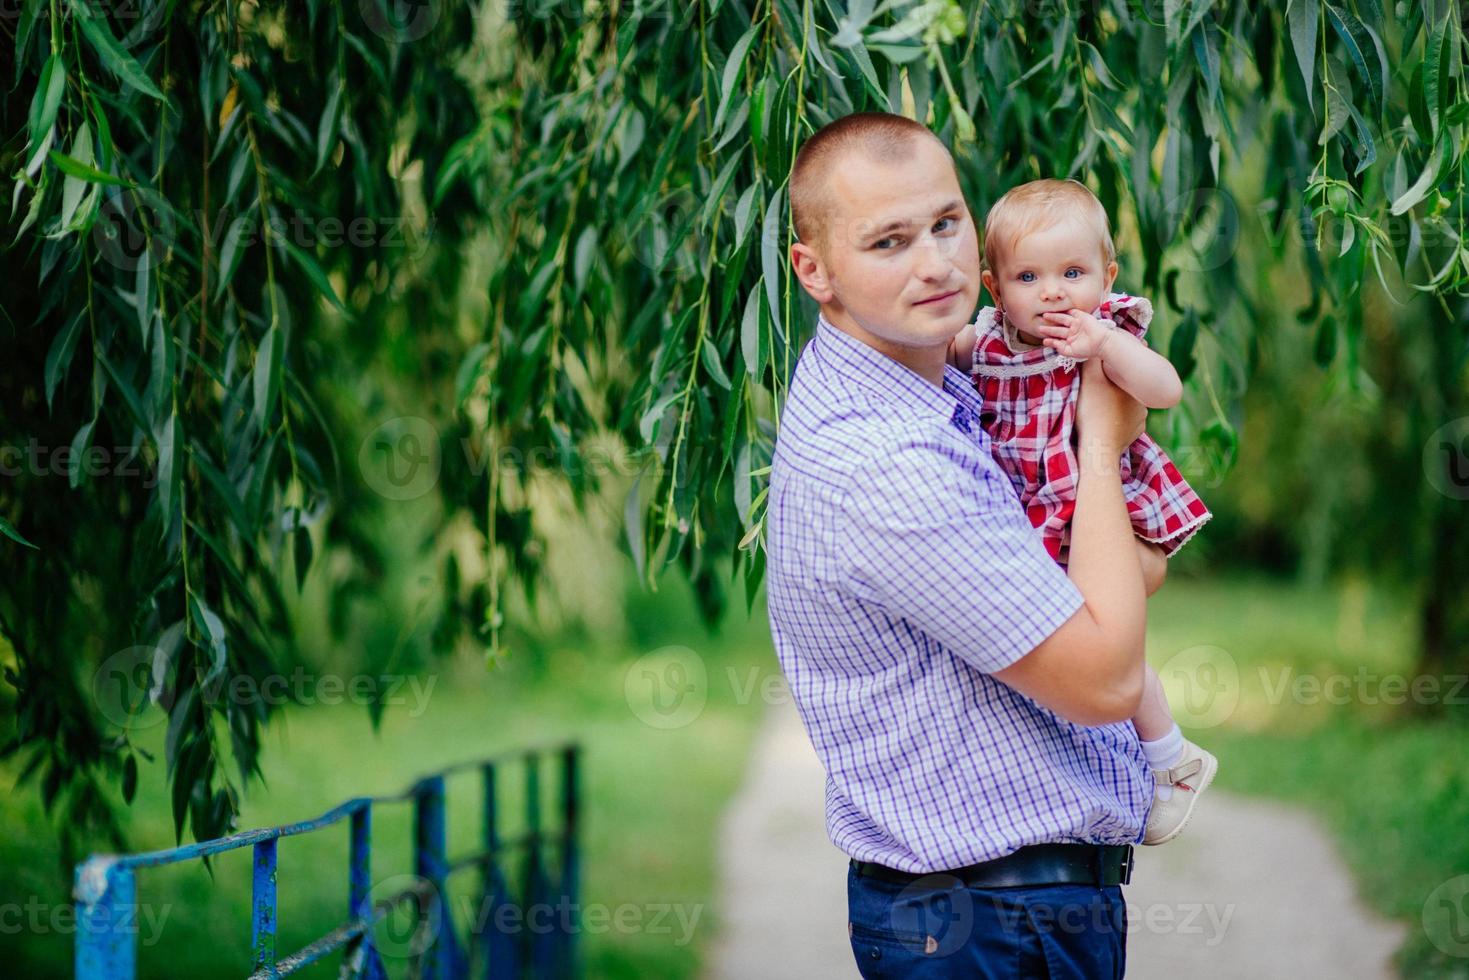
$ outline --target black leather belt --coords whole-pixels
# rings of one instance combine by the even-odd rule
[[[1001,858],[946,871],[923,873],[909,873],[877,864],[852,860],[851,865],[859,874],[898,884],[906,885],[924,879],[951,876],[969,887],[999,888],[1064,884],[1084,884],[1102,887],[1129,884],[1133,867],[1133,849],[1131,845],[1110,845],[1071,843],[1049,843],[1024,846]]]

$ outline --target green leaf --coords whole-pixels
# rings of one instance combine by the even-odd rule
[[[35,174],[52,143],[54,125],[66,84],[66,70],[60,55],[52,54],[43,67],[31,104],[28,125],[28,148],[30,152],[24,170],[29,175]]]
[[[1198,316],[1195,310],[1189,309],[1186,315],[1173,330],[1169,340],[1168,358],[1178,371],[1181,380],[1187,381],[1196,367],[1196,361],[1193,352],[1196,342],[1199,326]]]
[[[313,546],[309,528],[303,525],[297,528],[292,536],[295,568],[298,586],[298,591],[304,588],[304,581],[312,560]]]
[[[738,201],[734,212],[735,228],[735,236],[731,246],[738,248],[743,245],[747,234],[752,224],[753,210],[759,186],[757,182],[750,185],[741,195]]]
[[[176,464],[178,447],[179,423],[177,415],[171,414],[155,437],[158,453],[157,467],[158,477],[158,495],[162,525],[166,534],[172,526],[178,481]]]
[[[676,388],[655,401],[640,419],[639,426],[640,435],[645,443],[652,442],[655,430],[669,407],[683,392]]]
[[[1305,87],[1309,108],[1314,109],[1313,99],[1316,82],[1315,62],[1319,20],[1318,0],[1288,0],[1287,19],[1293,48]]]
[[[263,430],[272,416],[279,393],[283,371],[283,349],[284,339],[279,326],[272,326],[267,332],[258,349],[253,374],[253,417],[257,427]]]
[[[247,212],[234,217],[224,235],[218,260],[219,272],[214,294],[216,300],[224,294],[232,282],[246,250],[241,246],[253,227],[253,213]]]
[[[462,361],[456,374],[456,405],[462,406],[469,396],[484,367],[485,358],[491,347],[490,342],[480,342],[470,349]]]
[[[731,390],[732,384],[720,360],[720,355],[714,344],[706,338],[700,349],[702,362],[711,379],[723,389],[727,391]]]
[[[1338,333],[1335,319],[1330,316],[1324,316],[1318,324],[1313,344],[1313,358],[1318,365],[1323,368],[1329,367],[1335,356],[1338,344]]]
[[[25,546],[39,551],[40,549],[21,535],[11,523],[3,517],[0,517],[0,533],[9,538]]]
[[[223,673],[227,665],[227,634],[223,623],[219,616],[196,593],[189,595],[189,605],[196,630],[200,631],[207,640],[211,659],[211,664],[200,686],[207,688]]]
[[[779,303],[780,278],[786,234],[786,230],[781,220],[785,193],[785,181],[770,196],[765,213],[761,236],[761,256],[762,272],[771,318],[776,334],[783,342],[785,338]]]
[[[1449,22],[1446,18],[1432,28],[1424,48],[1423,61],[1424,66],[1423,95],[1433,132],[1437,136],[1443,106],[1447,99],[1447,92],[1452,86],[1448,67],[1449,45]]]
[[[129,754],[124,763],[121,792],[124,800],[128,805],[132,803],[136,793],[138,778],[138,767],[136,755]]]
[[[90,446],[91,434],[96,422],[95,418],[81,426],[71,441],[68,462],[68,477],[69,485],[73,490],[80,485],[83,474],[83,462],[85,454]]]
[[[741,350],[747,373],[752,377],[756,377],[762,340],[760,329],[759,309],[760,305],[760,293],[758,287],[748,293],[741,321]]]
[[[118,78],[133,88],[157,100],[167,102],[166,97],[132,56],[122,48],[112,34],[104,15],[93,9],[81,0],[70,0],[70,5],[75,13],[77,22],[101,62]]]
[[[316,288],[318,292],[324,296],[342,313],[350,319],[352,315],[336,294],[326,274],[313,255],[298,247],[287,235],[274,239],[283,245],[289,255]]]
[[[52,407],[54,392],[61,378],[65,376],[73,355],[77,340],[80,334],[85,311],[79,308],[69,321],[55,337],[47,354],[44,370],[44,384],[48,410]]]
[[[577,296],[583,292],[597,251],[598,237],[597,228],[593,225],[589,224],[578,237],[574,251],[573,266],[573,279]]]
[[[731,97],[734,92],[743,68],[745,54],[762,27],[761,23],[755,23],[740,38],[731,50],[723,71],[720,88],[720,101],[709,132],[716,133],[720,131]]]
[[[336,143],[342,112],[343,86],[338,83],[332,90],[319,122],[316,140],[316,158],[314,172],[319,172]]]
[[[1448,137],[1441,137],[1430,154],[1423,171],[1415,183],[1396,200],[1391,204],[1390,213],[1394,216],[1401,215],[1420,202],[1430,190],[1437,186],[1441,173],[1447,168],[1452,158]]]
[[[1377,118],[1381,118],[1385,105],[1387,65],[1376,39],[1365,25],[1351,13],[1327,3],[1328,20],[1342,42],[1358,72],[1365,82]],[[1372,50],[1372,66],[1367,63],[1366,47]]]
[[[1080,41],[1080,46],[1085,54],[1092,69],[1101,85],[1107,89],[1114,91],[1120,91],[1121,87],[1112,74],[1101,55],[1094,45],[1085,41]]]
[[[53,149],[49,151],[49,157],[63,173],[83,181],[122,187],[135,187],[133,183],[102,172],[93,167]]]

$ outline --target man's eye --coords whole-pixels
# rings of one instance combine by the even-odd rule
[[[1084,270],[1074,267],[1067,270],[1066,274],[1067,278],[1075,279],[1084,274]]]
[[[946,230],[948,226],[952,226],[956,224],[956,222],[954,218],[947,217],[942,219],[934,225],[933,230],[936,232]]]
[[[1035,277],[1034,273],[1028,272],[1023,272],[1019,274],[1018,279],[1022,282],[1028,283],[1034,281]]]
[[[873,243],[872,247],[877,249],[888,250],[896,246],[898,240],[893,237],[886,237]]]

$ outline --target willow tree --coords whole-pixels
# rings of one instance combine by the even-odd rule
[[[1093,185],[1120,227],[1126,282],[1159,297],[1158,339],[1190,383],[1190,397],[1157,426],[1164,440],[1226,464],[1235,451],[1238,405],[1262,349],[1286,328],[1302,335],[1333,385],[1368,404],[1376,397],[1374,349],[1404,340],[1432,363],[1394,443],[1414,449],[1465,406],[1464,87],[1462,11],[1451,2],[1399,3],[1390,21],[1378,0],[1269,6],[1200,0],[984,3],[851,0],[531,0],[506,6],[307,3],[305,16],[281,0],[145,3],[106,12],[84,0],[30,0],[8,24],[19,84],[4,99],[4,158],[16,181],[4,305],[13,339],[2,386],[7,443],[31,441],[51,454],[0,487],[12,573],[0,587],[15,727],[9,746],[79,824],[107,824],[102,784],[134,785],[137,762],[127,729],[89,688],[97,665],[115,657],[169,721],[167,743],[176,819],[202,837],[226,827],[255,764],[265,709],[209,695],[223,682],[261,677],[291,655],[283,594],[322,552],[351,548],[369,577],[375,563],[359,515],[375,506],[347,437],[352,370],[387,347],[425,352],[402,378],[437,433],[445,519],[470,518],[485,559],[471,581],[446,557],[438,640],[499,646],[508,589],[534,586],[538,552],[527,487],[549,467],[584,497],[614,472],[628,479],[627,546],[650,582],[673,567],[692,577],[711,617],[724,606],[731,559],[750,596],[760,579],[765,478],[787,383],[814,313],[784,267],[792,232],[784,185],[799,142],[832,117],[869,108],[920,118],[952,148],[976,214],[1016,181],[1071,174]],[[1453,558],[1454,539],[1425,532],[1401,560],[1411,576],[1436,568],[1424,613],[1429,655],[1465,646],[1467,566]],[[328,239],[322,221],[416,216],[436,230],[422,256],[378,240]],[[1418,527],[1463,527],[1463,504],[1423,486],[1396,501]],[[150,477],[124,481],[85,462],[85,447],[121,447]],[[1410,332],[1370,311],[1418,293]],[[1280,311],[1277,267],[1295,271],[1301,309]],[[135,234],[117,259],[116,216]],[[466,255],[492,254],[486,283]]]

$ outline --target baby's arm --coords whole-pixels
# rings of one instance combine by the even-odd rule
[[[1166,578],[1168,560],[1161,547],[1140,538],[1135,538],[1138,547],[1139,557],[1143,572],[1145,594],[1150,596],[1157,592]]]
[[[972,321],[964,327],[950,342],[946,359],[949,364],[966,373],[971,371],[977,331],[975,325]]]
[[[1119,328],[1109,327],[1084,311],[1074,309],[1066,313],[1050,312],[1044,314],[1050,324],[1039,329],[1044,342],[1064,355],[1080,359],[1098,357],[1109,379],[1149,409],[1166,409],[1177,405],[1182,395],[1182,385],[1176,370],[1166,358],[1149,348],[1142,340]]]

